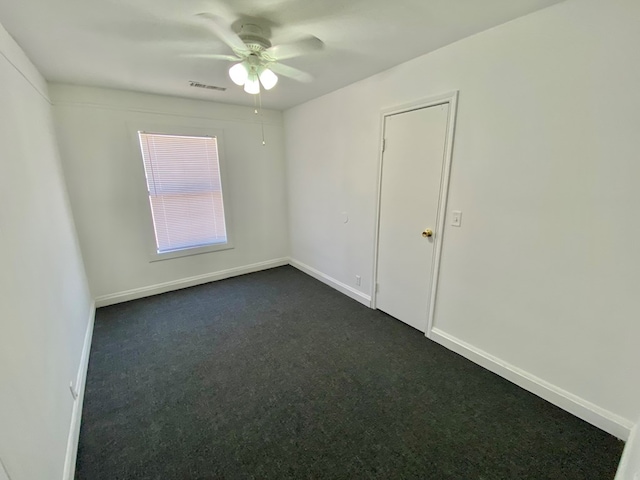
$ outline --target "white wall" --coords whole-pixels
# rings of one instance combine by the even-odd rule
[[[92,292],[97,298],[98,304],[132,298],[121,292],[137,292],[134,296],[158,292],[153,286],[170,282],[173,288],[183,279],[197,277],[203,282],[213,278],[209,274],[284,258],[288,255],[288,235],[281,112],[264,111],[266,146],[262,145],[260,124],[252,108],[121,91],[59,85],[50,86],[61,152],[72,206]],[[148,260],[149,246],[153,244],[153,234],[143,166],[138,145],[134,142],[136,130],[149,124],[171,125],[222,130],[228,183],[223,186],[224,199],[229,205],[235,249],[154,262]]]
[[[0,26],[0,263],[0,415],[0,457],[11,480],[62,479],[74,401],[69,390],[69,381],[75,381],[78,374],[85,335],[92,309],[90,297],[61,172],[45,81],[4,29]]]
[[[640,101],[640,64],[635,60],[640,39],[640,4],[635,0],[570,0],[458,42],[285,112],[285,119],[292,257],[367,295],[371,293],[380,118],[383,109],[454,90],[460,91],[448,210],[463,210],[462,228],[446,227],[434,327],[519,369],[573,395],[619,426],[610,429],[623,437],[639,413],[640,383],[637,376],[640,298],[638,294],[640,263],[638,208],[640,204],[640,147],[638,140]],[[341,223],[341,211],[349,212],[350,223]],[[362,287],[355,286],[355,275],[362,275]]]

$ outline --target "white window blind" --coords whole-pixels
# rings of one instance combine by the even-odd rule
[[[223,199],[216,137],[186,136],[139,132],[139,136],[145,171],[156,237],[157,253],[164,253],[216,244],[223,244],[227,242]]]

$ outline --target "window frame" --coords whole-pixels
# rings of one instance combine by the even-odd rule
[[[228,179],[225,155],[223,130],[176,124],[156,124],[137,123],[129,125],[135,149],[135,155],[141,174],[141,189],[146,205],[146,216],[142,232],[147,249],[148,262],[154,262],[215,252],[229,250],[234,248],[232,218],[230,196],[228,192]],[[139,132],[163,135],[177,135],[203,137],[215,137],[216,139],[223,204],[227,242],[189,248],[163,253],[157,253],[157,243],[152,210],[149,194],[143,157],[140,144]]]

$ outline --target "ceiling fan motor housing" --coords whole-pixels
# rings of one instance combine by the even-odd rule
[[[270,48],[272,45],[270,41],[265,37],[262,29],[258,25],[252,24],[243,24],[238,35],[240,37],[250,50],[257,52]]]

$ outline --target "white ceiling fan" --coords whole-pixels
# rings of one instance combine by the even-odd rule
[[[273,88],[278,80],[277,74],[302,82],[311,82],[312,75],[279,62],[283,60],[300,56],[323,49],[324,43],[315,36],[309,36],[296,42],[272,46],[267,30],[260,26],[256,20],[248,20],[242,23],[238,32],[235,32],[223,17],[209,13],[202,13],[197,16],[204,21],[215,35],[232,49],[234,55],[204,54],[192,54],[187,56],[191,57],[226,60],[236,63],[228,70],[231,80],[238,85],[243,86],[246,92],[252,94],[260,94],[260,84],[266,90]]]

